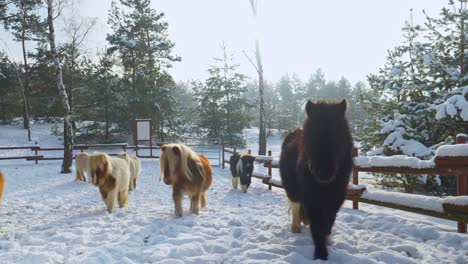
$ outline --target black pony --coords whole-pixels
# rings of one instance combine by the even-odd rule
[[[246,193],[250,185],[251,181],[252,174],[254,167],[254,161],[255,157],[251,155],[246,153],[242,154],[234,153],[230,159],[230,168],[233,179],[232,180],[232,185],[234,189],[237,189],[238,184],[240,179],[242,192]]]
[[[353,165],[352,149],[353,143],[345,114],[346,110],[346,99],[338,103],[314,102],[308,101],[306,105],[306,116],[303,128],[290,133],[283,142],[280,160],[280,171],[283,184],[290,200],[302,205],[310,221],[310,228],[315,245],[314,259],[326,260],[328,256],[326,245],[327,239],[330,235],[337,213],[345,199],[350,175]]]

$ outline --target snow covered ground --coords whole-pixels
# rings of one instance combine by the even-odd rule
[[[0,161],[0,168],[6,176],[6,187],[3,204],[0,208],[0,263],[323,263],[313,260],[313,244],[307,227],[303,227],[301,235],[288,232],[290,224],[283,189],[269,190],[255,178],[248,193],[244,194],[239,190],[232,190],[229,171],[214,166],[214,182],[210,190],[208,207],[195,216],[188,213],[188,199],[184,201],[184,217],[175,219],[170,187],[159,181],[158,160],[148,159],[142,161],[143,169],[136,191],[130,195],[130,207],[123,209],[118,209],[111,215],[107,213],[97,188],[87,183],[73,182],[74,175],[59,173],[60,161],[41,162],[37,165],[30,161]],[[329,247],[330,253],[329,263],[468,263],[468,236],[456,233],[456,223],[379,207],[361,204],[361,210],[355,212],[347,202],[339,213],[333,232],[334,244]],[[0,126],[0,145],[10,145],[22,143],[14,129]],[[54,136],[32,134],[44,145],[60,142]]]

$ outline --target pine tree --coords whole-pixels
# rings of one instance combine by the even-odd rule
[[[466,0],[459,0],[460,8],[455,7],[454,1],[449,1],[450,8],[443,8],[439,18],[432,18],[426,15],[426,23],[422,25],[413,25],[412,16],[403,29],[404,43],[388,52],[387,61],[377,74],[368,75],[368,79],[372,92],[376,97],[363,98],[362,105],[371,118],[363,125],[368,131],[360,139],[363,143],[363,147],[365,151],[373,150],[372,154],[378,153],[387,155],[404,154],[421,158],[430,158],[435,150],[439,145],[450,141],[449,137],[467,129],[466,124],[463,120],[463,107],[459,108],[455,105],[467,104],[464,96],[468,90],[463,88],[468,82],[468,78],[466,74],[467,58],[467,50],[464,44],[466,36],[466,19],[468,15],[466,11]],[[453,96],[457,98],[456,102],[450,101]],[[413,190],[414,186],[404,187]]]
[[[223,54],[222,58],[214,58],[219,65],[215,65],[208,69],[210,77],[203,83],[195,83],[194,91],[199,104],[199,108],[200,122],[199,126],[206,129],[209,137],[218,137],[223,134],[230,145],[235,146],[243,145],[243,141],[237,134],[242,132],[242,129],[246,127],[248,123],[247,109],[249,105],[243,100],[242,95],[247,90],[244,75],[240,74],[236,72],[238,65],[232,64],[232,55],[228,55],[224,44],[222,47]]]
[[[107,39],[111,46],[108,50],[109,53],[117,52],[123,72],[123,76],[130,88],[126,91],[129,109],[132,118],[147,117],[155,111],[155,104],[160,106],[161,113],[174,112],[174,105],[170,103],[172,97],[171,90],[176,86],[167,71],[173,61],[180,61],[180,57],[170,54],[175,44],[168,39],[168,23],[164,21],[164,13],[159,13],[150,6],[151,0],[120,0],[118,5],[116,1],[112,2],[108,23],[113,32],[107,35]],[[153,123],[162,127],[157,127],[158,131],[162,131],[164,126],[173,123],[168,121],[169,115],[162,115],[163,121]],[[128,128],[129,121],[120,124]],[[171,109],[163,109],[167,106]]]
[[[322,70],[319,67],[313,75],[311,75],[306,85],[307,89],[307,97],[312,100],[317,100],[318,98],[318,91],[324,88],[324,87],[326,83],[325,76]]]
[[[10,116],[11,117],[15,110],[14,110],[17,100],[15,90],[17,86],[17,74],[16,70],[5,53],[0,52],[0,118],[5,124]]]
[[[279,130],[287,131],[293,130],[297,127],[296,116],[297,112],[296,111],[297,104],[296,101],[297,99],[292,86],[291,81],[288,75],[284,75],[280,80],[277,85],[276,89],[279,96],[279,100],[280,100],[279,104],[278,125]]]
[[[0,9],[0,18],[4,25],[5,29],[9,30],[13,35],[15,40],[21,42],[23,61],[23,75],[21,83],[21,89],[23,89],[23,120],[24,128],[28,130],[28,139],[31,140],[30,125],[30,105],[29,101],[30,91],[30,73],[29,68],[27,42],[43,39],[45,30],[45,24],[39,14],[39,10],[42,4],[42,0],[12,0],[5,4]]]

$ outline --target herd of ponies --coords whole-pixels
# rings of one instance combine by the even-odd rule
[[[305,108],[305,119],[303,127],[288,134],[281,145],[280,174],[289,202],[289,210],[292,215],[291,232],[300,233],[302,223],[309,226],[315,247],[314,259],[328,260],[327,244],[331,241],[330,235],[338,211],[344,202],[353,163],[352,150],[353,142],[346,117],[347,101],[343,100],[340,102],[308,101]],[[190,198],[190,212],[196,214],[208,204],[208,192],[213,180],[213,171],[207,158],[196,153],[185,145],[176,143],[161,145],[160,166],[160,178],[168,185],[172,185],[172,193],[176,216],[182,216],[182,201],[184,194]],[[120,208],[129,206],[129,192],[135,190],[141,170],[141,162],[138,157],[124,153],[117,154],[117,158],[113,158],[104,153],[83,153],[76,155],[76,181],[86,181],[85,173],[92,184],[97,186],[109,213],[112,213],[117,204]],[[236,190],[240,182],[241,189],[245,194],[250,186],[255,157],[246,153],[234,153],[230,159],[230,169],[232,176],[232,187]],[[0,206],[5,183],[4,176],[0,171]]]

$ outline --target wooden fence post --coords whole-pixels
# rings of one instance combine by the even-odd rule
[[[457,187],[457,196],[467,195],[468,194],[467,189],[467,181],[468,175],[457,175]],[[456,137],[456,143],[459,144],[466,144],[467,142],[467,135],[465,134],[458,134]],[[462,222],[458,222],[458,232],[461,233],[467,233],[467,224],[466,224]]]
[[[359,183],[359,173],[355,166],[353,169],[353,177],[352,181],[354,185],[358,185]],[[359,201],[355,200],[353,200],[353,208],[354,210],[358,210],[359,208]],[[358,149],[357,147],[353,147],[353,157],[357,157],[358,155]]]
[[[35,164],[38,164],[38,157],[37,159],[38,153],[38,148],[40,147],[36,146],[35,149],[35,153],[36,159],[35,160]]]
[[[270,160],[268,167],[268,175],[271,180],[272,177],[272,167],[271,162]],[[272,156],[272,152],[270,149],[268,152],[268,156],[270,157]],[[268,189],[271,190],[272,190],[272,186],[270,182],[268,185]]]

